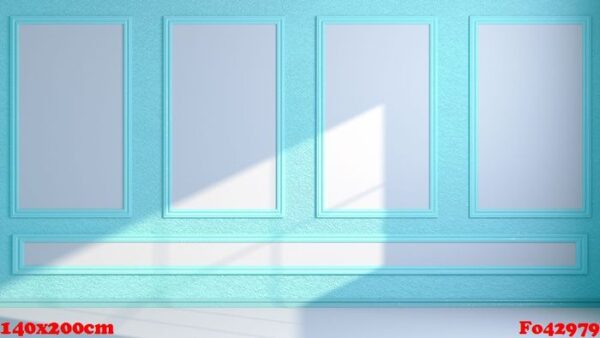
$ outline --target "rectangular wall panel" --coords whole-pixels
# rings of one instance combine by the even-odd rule
[[[280,73],[281,43],[280,38],[281,20],[276,18],[167,18],[165,22],[166,77],[165,94],[166,114],[165,217],[275,217],[281,215],[280,188],[281,161],[280,156],[281,90]]]
[[[448,238],[444,239],[424,238],[387,239],[380,242],[368,242],[369,238],[346,238],[312,241],[308,238],[299,238],[286,242],[278,242],[259,238],[251,239],[203,238],[162,238],[110,237],[106,238],[72,237],[16,236],[14,241],[15,257],[14,268],[16,273],[42,274],[47,273],[165,273],[169,274],[234,273],[323,273],[330,274],[347,273],[390,274],[498,273],[534,274],[539,273],[583,273],[586,269],[586,238],[582,236],[561,237],[480,239],[476,238]]]
[[[318,83],[319,87],[318,120],[318,216],[325,217],[419,217],[435,216],[434,109],[434,79],[433,54],[434,30],[433,19],[421,18],[368,18],[325,17],[318,20]]]
[[[127,50],[128,20],[119,18],[66,18],[38,17],[34,18],[13,18],[12,23],[12,199],[11,215],[17,217],[128,216],[128,144],[127,115],[128,101]]]
[[[479,17],[472,19],[472,76],[471,80],[472,100],[472,179],[471,216],[548,216],[589,216],[589,63],[589,26],[586,18],[493,18]]]

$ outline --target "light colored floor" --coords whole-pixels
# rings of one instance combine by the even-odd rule
[[[433,337],[462,338],[475,337],[480,338],[537,337],[533,335],[519,335],[519,320],[529,320],[540,323],[555,322],[600,322],[600,308],[590,309],[560,308],[178,308],[69,308],[47,309],[5,308],[0,310],[0,321],[71,322],[114,323],[116,337],[199,337],[222,338],[244,337],[303,338],[341,337],[345,338],[366,337],[372,338],[403,337]]]

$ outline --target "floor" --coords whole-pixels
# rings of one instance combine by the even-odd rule
[[[520,321],[529,320],[534,323],[563,322],[600,322],[600,308],[502,308],[437,308],[64,308],[50,309],[6,308],[0,309],[0,319],[15,324],[20,321],[51,322],[113,323],[116,337],[199,337],[222,338],[244,337],[303,338],[338,337],[350,338],[359,337],[433,337],[462,338],[475,337],[479,338],[536,337],[531,333],[524,335],[519,334]]]

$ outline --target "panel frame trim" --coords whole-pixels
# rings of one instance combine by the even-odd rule
[[[238,16],[216,17],[207,16],[203,17],[193,16],[164,16],[163,21],[163,61],[164,65],[163,74],[163,179],[163,218],[282,218],[284,213],[282,197],[284,192],[282,175],[284,163],[283,140],[284,127],[283,122],[283,109],[284,71],[283,67],[284,63],[283,56],[284,51],[283,40],[284,18],[276,16]],[[212,25],[242,25],[263,25],[270,24],[275,25],[276,31],[275,45],[276,53],[276,166],[276,208],[261,210],[246,209],[214,209],[174,210],[171,206],[171,72],[171,27],[175,24]]]
[[[315,169],[316,173],[315,183],[316,217],[321,218],[432,218],[438,217],[437,172],[437,68],[436,46],[437,42],[437,18],[425,16],[318,16],[316,20],[317,24],[316,53],[316,104],[317,108],[316,115],[316,135],[315,139],[316,155]],[[328,210],[324,205],[324,175],[323,171],[324,155],[325,113],[325,68],[324,64],[325,50],[325,26],[329,24],[349,24],[372,25],[395,24],[403,25],[418,24],[425,24],[429,26],[429,208],[425,209],[365,209],[343,210]]]
[[[469,218],[588,218],[592,216],[591,205],[591,132],[591,40],[591,17],[587,16],[470,16],[469,31]],[[523,25],[580,25],[582,29],[582,75],[583,80],[582,93],[582,171],[582,198],[583,206],[579,209],[479,209],[477,205],[478,197],[477,166],[477,116],[478,108],[477,53],[478,27],[483,24],[506,25],[518,24]]]
[[[9,216],[13,218],[124,218],[131,217],[131,196],[130,192],[131,170],[130,162],[131,128],[131,88],[130,63],[131,65],[130,36],[131,17],[117,16],[10,16],[10,136],[10,211]],[[19,48],[18,33],[20,24],[35,25],[71,25],[75,24],[98,25],[109,25],[120,24],[123,28],[123,158],[123,209],[87,209],[83,208],[61,209],[46,208],[42,209],[19,209],[18,185],[19,179],[19,132],[19,77],[18,73],[19,65]]]
[[[176,237],[152,235],[145,236],[111,235],[100,237],[92,235],[46,235],[14,234],[12,238],[12,274],[17,275],[178,275],[327,275],[580,275],[588,273],[588,236],[584,235],[506,236],[454,236],[443,237],[421,236],[398,236],[372,235],[360,236],[354,235],[342,236],[318,235],[302,236],[199,236]],[[563,243],[576,243],[576,264],[571,267],[544,267],[540,266],[520,267],[511,266],[501,267],[433,267],[429,266],[399,267],[358,266],[340,267],[332,266],[316,267],[312,266],[300,267],[232,267],[222,266],[200,267],[196,266],[176,267],[161,266],[153,267],[97,267],[92,266],[80,267],[29,267],[25,265],[25,254],[24,250],[26,242],[59,243],[129,243],[283,243],[371,243],[375,244],[388,243]]]

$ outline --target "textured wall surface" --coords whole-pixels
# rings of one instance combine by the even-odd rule
[[[597,51],[600,46],[600,2],[592,0],[583,1],[535,0],[490,0],[440,1],[434,0],[283,1],[111,0],[100,1],[88,0],[5,0],[0,3],[0,167],[0,300],[3,305],[42,303],[47,304],[87,302],[120,304],[143,302],[180,305],[191,304],[299,303],[316,305],[333,302],[386,303],[421,301],[434,302],[600,302],[600,218],[595,211],[593,218],[552,219],[468,219],[469,60],[468,49],[469,15],[592,15],[592,50]],[[439,217],[430,219],[315,219],[315,63],[316,19],[317,15],[424,15],[438,17],[438,184]],[[9,214],[9,16],[131,16],[131,114],[132,120],[131,169],[132,217],[123,219],[10,219]],[[284,186],[284,217],[280,219],[162,219],[162,100],[163,50],[162,16],[284,15]],[[589,234],[589,272],[585,275],[562,276],[557,275],[517,276],[513,275],[369,276],[336,276],[318,275],[296,276],[268,276],[252,275],[230,276],[125,275],[115,276],[13,276],[10,271],[12,234],[92,234],[97,236],[126,235],[216,236],[221,235],[356,235],[437,236],[575,234]],[[594,52],[592,86],[600,89],[600,55]],[[600,180],[592,179],[593,212],[600,207]],[[593,132],[592,149],[600,149],[600,133]],[[592,91],[592,103],[600,102],[600,90]],[[593,171],[598,167],[600,156],[592,156]],[[597,131],[600,122],[594,117],[592,130]]]

